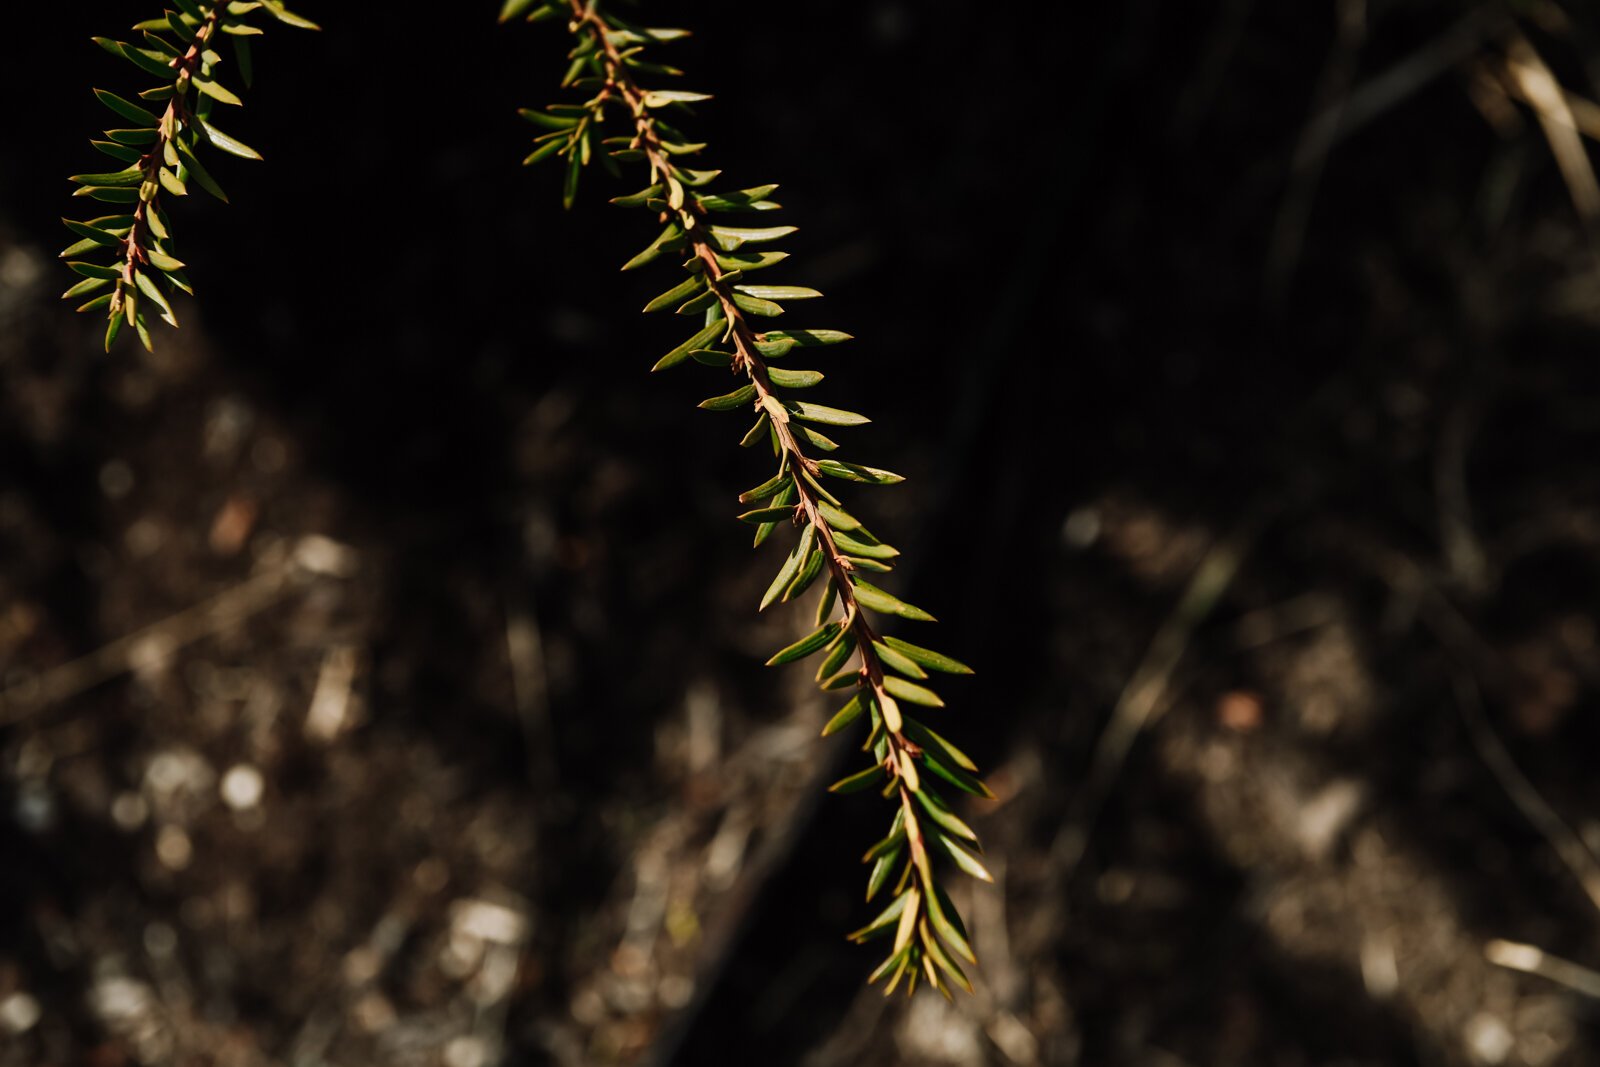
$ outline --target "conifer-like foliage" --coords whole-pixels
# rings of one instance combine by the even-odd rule
[[[78,311],[107,311],[106,350],[129,323],[148,350],[152,344],[147,321],[151,309],[172,327],[178,325],[168,296],[171,289],[194,292],[174,251],[170,220],[162,203],[163,196],[185,197],[193,184],[224,201],[228,198],[197,156],[202,143],[246,159],[261,159],[258,152],[210,123],[214,105],[240,105],[239,95],[218,80],[223,36],[230,39],[241,81],[248,87],[251,79],[250,38],[264,32],[249,20],[257,11],[289,26],[316,29],[315,24],[288,11],[279,0],[236,0],[226,3],[174,0],[176,9],[133,26],[140,36],[138,44],[95,37],[102,48],[162,82],[137,94],[143,105],[106,89],[94,93],[119,121],[92,146],[124,166],[121,170],[74,175],[71,180],[80,186],[75,195],[118,206],[127,213],[63,222],[79,239],[60,254],[83,279],[65,292],[64,299],[89,298]],[[146,107],[166,104],[159,116]]]
[[[830,484],[890,485],[900,475],[832,457],[839,446],[824,432],[868,423],[865,416],[788,395],[820,384],[822,372],[781,365],[851,339],[838,330],[769,328],[786,303],[819,297],[813,288],[755,280],[788,256],[768,246],[794,232],[794,226],[740,226],[738,217],[775,211],[774,184],[712,192],[721,172],[684,165],[706,146],[693,143],[671,123],[708,95],[659,86],[682,72],[644,57],[645,47],[685,36],[685,31],[639,27],[600,10],[599,0],[508,0],[501,19],[564,20],[575,42],[562,85],[576,92],[574,101],[520,113],[541,129],[527,163],[554,157],[565,161],[564,202],[572,206],[584,168],[595,159],[617,174],[630,163],[646,173],[647,188],[612,201],[653,215],[660,232],[624,269],[681,259],[683,277],[644,308],[695,317],[696,330],[654,364],[654,371],[694,362],[720,370],[738,383],[732,391],[702,401],[701,409],[755,414],[742,446],[769,445],[777,465],[773,476],[738,496],[758,547],[782,529],[793,538],[758,608],[795,600],[820,583],[814,631],[771,657],[770,666],[821,656],[815,679],[823,690],[850,694],[821,732],[825,738],[862,723],[867,766],[829,787],[839,794],[875,789],[893,805],[886,835],[866,852],[868,902],[889,889],[888,905],[850,939],[892,938],[887,956],[870,977],[911,992],[923,978],[949,996],[951,985],[972,989],[957,959],[976,962],[963,922],[938,878],[945,862],[988,882],[976,834],[954,811],[946,789],[990,798],[973,761],[921,719],[945,705],[929,683],[930,673],[971,674],[953,658],[880,632],[875,616],[929,622],[933,617],[867,579],[891,571],[898,553],[848,512]],[[61,254],[83,279],[64,296],[89,298],[78,310],[107,312],[107,349],[127,323],[150,348],[149,313],[176,326],[167,288],[193,292],[175,251],[163,196],[186,196],[192,184],[227,199],[196,154],[203,144],[252,160],[260,155],[210,122],[215,105],[239,105],[240,97],[218,80],[221,38],[228,36],[243,85],[251,82],[249,38],[262,32],[249,18],[259,12],[289,26],[316,29],[277,0],[175,1],[176,10],[136,26],[140,44],[96,38],[103,49],[162,81],[132,100],[103,89],[94,92],[120,122],[93,145],[124,169],[73,176],[78,194],[129,212],[64,223],[80,239]]]
[[[781,528],[794,537],[759,607],[795,600],[821,580],[814,631],[771,657],[769,666],[821,655],[815,678],[824,690],[851,693],[822,731],[825,738],[863,721],[868,766],[829,787],[837,794],[876,789],[894,806],[887,834],[867,851],[869,901],[890,887],[889,905],[850,938],[858,942],[891,936],[889,952],[870,980],[887,977],[887,993],[903,982],[909,994],[922,976],[948,996],[950,984],[972,988],[955,957],[976,962],[963,923],[938,879],[941,860],[988,882],[974,831],[954,811],[943,789],[990,797],[973,761],[918,717],[945,705],[928,683],[929,673],[970,674],[968,667],[947,656],[880,633],[873,616],[931,622],[930,615],[865,578],[890,571],[898,553],[847,511],[829,483],[892,484],[903,480],[891,472],[829,457],[839,446],[821,430],[865,424],[863,415],[787,396],[822,382],[822,372],[779,365],[850,339],[839,330],[770,328],[785,303],[819,297],[814,288],[758,281],[788,255],[768,248],[795,227],[739,225],[737,217],[776,211],[772,185],[711,192],[721,173],[684,165],[703,149],[674,124],[707,94],[641,84],[668,84],[682,72],[645,57],[645,47],[686,36],[683,30],[638,27],[600,10],[599,0],[508,0],[501,19],[564,20],[575,42],[563,84],[580,98],[521,114],[541,130],[527,163],[554,157],[565,162],[564,201],[571,207],[585,166],[596,158],[613,171],[632,163],[647,173],[648,187],[612,202],[649,212],[661,230],[623,269],[680,259],[683,278],[644,307],[696,318],[699,328],[655,363],[656,371],[695,361],[737,380],[737,387],[698,405],[710,411],[755,413],[742,446],[770,445],[777,473],[739,496],[758,547]]]

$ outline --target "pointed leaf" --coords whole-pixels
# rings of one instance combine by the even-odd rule
[[[971,876],[985,882],[993,882],[993,877],[983,864],[974,856],[940,829],[931,835],[931,839],[936,841],[941,850],[953,860],[959,868]]]
[[[888,880],[894,869],[904,854],[903,846],[877,859],[869,876],[866,898],[869,903]]]
[[[864,606],[872,610],[916,621],[934,621],[933,616],[919,608],[901,601],[885,591],[857,577],[853,582],[857,600]]]
[[[802,566],[806,562],[815,542],[815,527],[810,524],[805,525],[797,542],[762,598],[758,610],[764,610],[773,603],[799,572]]]
[[[671,90],[647,92],[644,97],[644,105],[649,108],[658,108],[674,103],[690,103],[713,99],[711,95],[697,92]]]
[[[62,294],[62,299],[72,299],[95,292],[113,283],[110,279],[98,278],[87,278],[75,284]]]
[[[945,830],[976,845],[978,839],[975,831],[957,816],[934,795],[930,786],[913,794],[932,820]]]
[[[888,777],[883,764],[875,764],[865,770],[849,776],[834,783],[828,787],[830,792],[844,794],[860,791],[876,785]]]
[[[718,321],[705,327],[679,346],[664,356],[651,368],[653,372],[667,369],[680,363],[687,359],[692,351],[704,348],[718,341],[726,328],[726,322]]]
[[[829,721],[822,730],[821,737],[828,737],[846,728],[859,718],[866,708],[860,692],[851,698]]]
[[[847,940],[858,943],[864,942],[889,931],[897,926],[901,915],[907,905],[907,897],[901,894],[865,926],[847,935]]]
[[[210,143],[219,149],[239,157],[254,160],[262,160],[262,156],[256,150],[218,129],[209,123],[201,119],[201,125]]]
[[[101,103],[126,120],[137,124],[142,127],[154,127],[159,125],[160,120],[155,114],[140,106],[106,90],[95,89],[94,93]]]
[[[814,289],[800,286],[778,285],[738,285],[735,289],[750,296],[770,300],[791,300],[817,298],[824,295]]]
[[[715,411],[728,411],[749,405],[755,400],[757,393],[754,384],[747,384],[731,393],[706,399],[698,404],[699,409]]]
[[[742,521],[757,525],[762,523],[784,521],[793,517],[795,510],[791,505],[766,507],[743,513],[737,517]]]
[[[119,248],[123,245],[123,239],[100,228],[87,224],[64,218],[61,222],[73,233],[104,247]]]
[[[792,662],[806,657],[821,649],[836,637],[842,629],[842,623],[829,623],[779,652],[767,661],[766,666],[776,666]]]
[[[876,559],[892,559],[899,556],[899,551],[892,546],[876,543],[854,537],[840,531],[835,531],[834,539],[837,546],[852,556]]]
[[[790,401],[783,404],[785,409],[800,419],[825,425],[842,426],[852,426],[868,424],[871,420],[860,414],[830,407],[799,401]]]
[[[769,498],[777,494],[787,485],[791,484],[791,479],[787,471],[781,471],[760,485],[739,495],[738,499],[742,503],[749,503]]]
[[[925,750],[931,750],[944,761],[954,764],[967,771],[977,772],[977,765],[968,756],[926,725],[910,717],[905,717],[903,725],[906,736]]]
[[[151,265],[163,271],[171,271],[183,269],[184,263],[154,248],[146,249],[146,255]]]
[[[905,679],[894,676],[885,676],[884,681],[884,688],[893,695],[909,702],[930,707],[944,707],[944,701],[932,690]]]
[[[987,799],[994,799],[994,794],[985,783],[957,767],[945,762],[944,758],[931,747],[923,750],[924,765],[936,775],[965,792]]]
[[[893,637],[884,637],[884,642],[925,668],[946,673],[970,675],[974,673],[971,668],[953,658]]]
[[[769,379],[774,386],[781,388],[808,388],[821,382],[825,376],[820,372],[809,370],[788,370],[773,367],[767,370]]]
[[[242,106],[242,100],[233,92],[211,78],[193,77],[193,83],[199,91],[222,103],[238,106]]]
[[[694,275],[653,299],[642,309],[647,313],[662,309],[679,303],[700,291],[704,284],[703,280],[699,275]]]
[[[820,472],[844,480],[881,485],[895,484],[905,480],[902,476],[889,471],[857,464],[831,460],[818,461],[817,467]]]
[[[902,674],[915,679],[927,679],[927,673],[914,662],[880,641],[873,641],[873,647],[877,652],[880,659],[885,665]]]
[[[822,500],[818,505],[819,512],[828,525],[835,530],[856,530],[861,528],[861,523],[837,506]]]

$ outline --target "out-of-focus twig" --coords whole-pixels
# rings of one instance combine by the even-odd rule
[[[554,789],[559,787],[558,764],[555,753],[554,732],[550,716],[546,664],[541,633],[534,612],[525,606],[515,606],[507,602],[505,635],[514,701],[523,730],[527,751],[527,770],[530,780]]]
[[[1350,101],[1350,86],[1355,74],[1357,58],[1366,34],[1366,0],[1338,0],[1336,38],[1316,88],[1317,114],[1304,126],[1291,161],[1289,185],[1276,219],[1267,255],[1265,284],[1268,295],[1274,302],[1283,299],[1299,256],[1320,176]]]
[[[1587,224],[1592,224],[1600,215],[1600,185],[1583,144],[1579,125],[1568,98],[1548,66],[1528,39],[1519,33],[1512,40],[1507,50],[1506,71],[1519,96],[1533,109],[1580,217]]]
[[[1538,947],[1528,944],[1495,939],[1488,942],[1484,948],[1484,956],[1490,962],[1502,967],[1540,976],[1592,998],[1600,998],[1600,973],[1570,961],[1548,954]]]
[[[1442,34],[1374,77],[1347,89],[1354,72],[1355,54],[1364,33],[1364,12],[1351,7],[1341,8],[1340,32],[1317,93],[1314,113],[1300,134],[1291,163],[1290,186],[1276,222],[1266,265],[1267,295],[1278,299],[1286,292],[1299,255],[1322,167],[1334,146],[1407,99],[1482,47],[1484,42],[1513,23],[1500,4],[1483,4],[1465,15]]]
[[[1494,678],[1502,673],[1496,653],[1424,570],[1399,553],[1380,553],[1378,572],[1396,589],[1417,603],[1419,617],[1456,664],[1454,681],[1458,709],[1471,744],[1504,792],[1531,826],[1545,839],[1596,907],[1600,910],[1600,861],[1525,775],[1487,717],[1483,704],[1478,675]]]
[[[1547,841],[1581,886],[1596,908],[1600,910],[1600,863],[1581,838],[1559,815],[1522,771],[1486,716],[1477,683],[1462,670],[1456,677],[1458,704],[1468,735],[1480,757],[1523,816]]]
[[[1088,773],[1070,805],[1068,814],[1051,847],[1052,869],[1061,881],[1069,880],[1082,858],[1097,818],[1139,734],[1158,718],[1166,701],[1171,678],[1199,625],[1209,616],[1227,592],[1260,531],[1264,519],[1257,515],[1245,518],[1233,532],[1213,546],[1197,568],[1179,602],[1157,632],[1147,652],[1121,694],[1096,747]]]
[[[132,633],[112,641],[91,652],[0,691],[0,726],[10,725],[131,670],[163,662],[180,649],[258,614],[299,586],[297,579],[316,574],[342,575],[348,571],[349,550],[322,537],[306,537],[286,557],[215,596]]]

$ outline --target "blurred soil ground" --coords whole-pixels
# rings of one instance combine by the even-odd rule
[[[1600,1063],[1600,783],[1592,770],[1600,736],[1600,280],[1592,246],[1536,117],[1507,86],[1519,31],[1572,91],[1595,97],[1599,28],[1584,10],[1435,3],[1038,5],[1003,21],[897,3],[657,8],[700,31],[680,59],[719,100],[703,110],[716,162],[746,184],[781,177],[800,234],[793,279],[830,293],[806,322],[856,332],[818,392],[876,417],[849,454],[912,476],[860,506],[907,557],[898,588],[944,620],[927,639],[979,668],[950,689],[949,733],[981,758],[1000,799],[970,806],[998,885],[956,890],[984,960],[974,998],[886,1000],[859,985],[875,959],[841,940],[866,918],[856,857],[880,832],[873,800],[822,793],[849,753],[815,738],[831,710],[801,671],[759,668],[807,614],[754,612],[771,565],[732,520],[737,490],[764,477],[728,419],[692,410],[714,381],[644,374],[672,331],[631,311],[665,284],[614,273],[648,234],[598,179],[572,216],[559,214],[552,176],[518,172],[515,106],[550,98],[556,35],[463,25],[457,45],[487,72],[468,100],[401,70],[416,27],[318,9],[329,30],[314,40],[274,34],[238,132],[269,160],[223,172],[235,204],[178,214],[203,298],[155,348],[99,354],[94,326],[57,309],[56,215],[93,118],[85,38],[129,21],[118,4],[60,5],[39,32],[78,46],[71,64],[26,57],[6,76],[63,105],[18,116],[22,154],[0,160],[0,1048],[0,1067],[43,1065],[990,1065],[1576,1067]]]

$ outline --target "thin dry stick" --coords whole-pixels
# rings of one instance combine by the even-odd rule
[[[530,780],[553,790],[559,787],[559,768],[555,756],[554,734],[550,713],[546,665],[541,634],[537,620],[531,608],[524,606],[513,607],[508,599],[506,606],[505,638],[514,702],[524,733],[528,759],[527,770]]]
[[[1416,564],[1398,554],[1384,553],[1378,571],[1392,586],[1409,594],[1420,606],[1419,616],[1457,664],[1453,682],[1457,696],[1457,706],[1470,741],[1500,786],[1530,825],[1546,840],[1598,910],[1600,907],[1600,861],[1574,830],[1561,817],[1526,776],[1491,724],[1483,706],[1478,674],[1495,670],[1498,656],[1430,578]]]
[[[1497,939],[1487,942],[1484,948],[1484,956],[1490,962],[1502,967],[1543,977],[1592,998],[1600,998],[1600,973],[1568,960],[1551,955],[1534,945]]]
[[[1386,70],[1346,92],[1338,88],[1353,72],[1354,50],[1359,40],[1359,27],[1354,24],[1355,13],[1351,8],[1341,23],[1341,51],[1331,58],[1318,96],[1321,103],[1300,134],[1291,165],[1292,184],[1277,221],[1268,258],[1267,281],[1269,295],[1280,296],[1287,290],[1299,253],[1320,173],[1333,147],[1407,99],[1459,63],[1471,57],[1494,35],[1513,23],[1509,15],[1497,4],[1486,4],[1468,13],[1443,34]]]
[[[7,726],[138,667],[161,662],[184,647],[238,624],[271,606],[297,586],[294,579],[303,574],[339,572],[324,565],[308,565],[303,551],[208,599],[132,633],[112,641],[83,656],[47,670],[37,676],[0,691],[0,726]]]
[[[1582,839],[1559,815],[1522,771],[1488,719],[1476,681],[1462,668],[1456,675],[1455,684],[1460,712],[1469,736],[1480,757],[1524,817],[1549,843],[1576,879],[1596,908],[1600,910],[1600,863]]]
[[[1600,104],[1563,88],[1560,92],[1566,104],[1572,125],[1580,133],[1593,140],[1600,140]],[[1490,90],[1501,95],[1501,99],[1515,99],[1531,107],[1533,102],[1519,79],[1512,76],[1506,63],[1483,70],[1481,80]],[[1552,112],[1553,120],[1565,122],[1567,117]]]
[[[1317,85],[1318,115],[1304,127],[1291,161],[1290,184],[1276,219],[1266,259],[1266,288],[1270,298],[1280,300],[1287,292],[1300,251],[1321,174],[1349,100],[1349,87],[1354,77],[1357,57],[1366,33],[1366,0],[1337,0],[1337,30],[1334,45]]]
[[[1476,597],[1487,591],[1491,579],[1487,554],[1474,528],[1467,476],[1467,458],[1480,417],[1481,371],[1476,363],[1469,373],[1464,395],[1453,404],[1445,415],[1434,457],[1433,477],[1436,497],[1439,535],[1446,563],[1453,579],[1470,595]]]
[[[1518,33],[1508,49],[1506,69],[1508,76],[1535,113],[1565,182],[1576,210],[1584,223],[1593,223],[1600,214],[1600,185],[1583,144],[1578,124],[1566,96],[1553,74],[1530,42]]]
[[[1404,59],[1354,88],[1338,113],[1328,112],[1319,115],[1314,122],[1331,124],[1333,128],[1327,139],[1329,147],[1349,137],[1383,114],[1410,98],[1427,85],[1479,51],[1487,41],[1514,23],[1509,14],[1499,4],[1485,4],[1470,12],[1438,37]]]
[[[1090,768],[1051,847],[1052,866],[1061,881],[1070,879],[1085,853],[1093,828],[1138,736],[1160,716],[1174,672],[1199,625],[1211,614],[1231,585],[1262,526],[1260,516],[1246,519],[1234,532],[1214,545],[1197,567],[1181,599],[1155,635],[1145,655],[1121,695],[1097,744]]]

